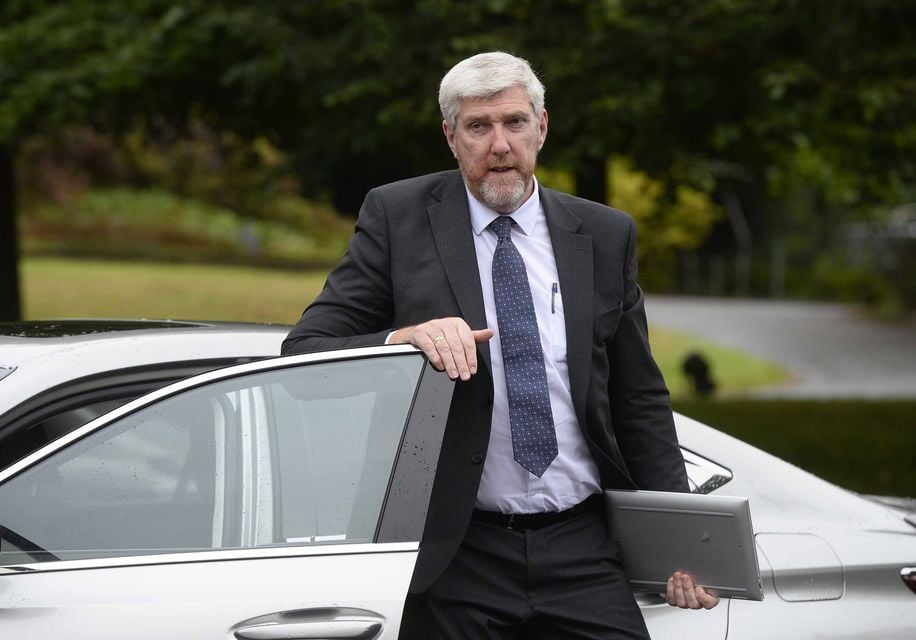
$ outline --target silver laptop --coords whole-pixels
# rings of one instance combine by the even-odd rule
[[[720,597],[759,600],[763,599],[748,498],[669,492],[608,490],[604,492],[610,531],[620,547],[624,567],[634,591],[666,592],[667,579],[676,571],[684,571],[692,575],[696,583],[714,592]]]

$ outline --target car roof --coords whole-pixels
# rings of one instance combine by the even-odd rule
[[[77,379],[122,369],[181,362],[241,358],[261,358],[279,355],[280,344],[289,330],[289,326],[246,323],[113,320],[70,320],[10,323],[0,323],[0,410],[0,414],[34,393]]]
[[[6,348],[25,345],[36,346],[46,346],[55,344],[80,343],[97,339],[115,338],[130,335],[199,334],[208,330],[227,331],[265,332],[272,333],[279,331],[289,332],[290,326],[262,323],[210,321],[164,320],[144,319],[62,319],[7,322],[0,322],[0,347]]]
[[[205,339],[209,336],[230,333],[254,337],[260,335],[270,337],[287,333],[290,327],[285,325],[235,322],[212,322],[161,320],[84,319],[53,320],[12,322],[0,322],[0,366],[16,366],[22,362],[54,352],[80,352],[85,351],[87,355],[104,351],[112,346],[136,342],[147,342],[165,346],[171,343],[183,344],[189,336]]]

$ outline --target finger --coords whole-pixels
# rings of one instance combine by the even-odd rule
[[[451,379],[460,379],[465,381],[469,379],[472,372],[472,366],[476,372],[476,351],[468,328],[454,323],[450,323],[443,328],[440,337],[436,339],[436,344],[440,354],[446,365],[446,371]],[[468,344],[470,344],[470,354],[468,350]]]
[[[435,334],[435,329],[430,329],[421,325],[410,337],[409,342],[420,348],[424,353],[433,367],[440,371],[447,371],[446,364],[439,351],[438,344],[441,340],[437,340],[439,334]]]
[[[446,364],[452,358],[457,371],[457,377],[464,381],[470,380],[471,375],[476,374],[478,369],[477,352],[476,346],[479,338],[482,342],[492,337],[492,330],[487,329],[474,332],[462,318],[447,318],[438,324],[445,339],[437,342]]]
[[[433,330],[437,334],[433,340],[450,378],[466,381],[477,371],[476,344],[473,334],[465,321],[460,318],[446,318],[432,322]]]
[[[676,573],[668,580],[671,585],[670,591],[671,595],[668,600],[671,605],[683,608],[686,607],[686,597],[684,593],[680,573]]]
[[[477,373],[477,354],[475,337],[469,326],[462,320],[458,319],[454,325],[456,342],[451,345],[461,380],[466,381],[473,375]]]
[[[708,592],[702,587],[696,585],[695,590],[696,596],[699,603],[704,609],[711,609],[718,605],[719,599],[715,594]]]
[[[493,329],[486,328],[488,329],[476,330],[471,332],[475,343],[483,343],[489,341],[493,337],[494,333]]]
[[[459,352],[463,354],[463,349],[460,345],[460,340],[456,335],[455,331],[450,329],[447,325],[436,323],[428,323],[424,327],[425,338],[431,346],[432,352],[430,359],[434,364],[438,363],[438,368],[446,372],[450,379],[455,380],[460,376],[462,365],[466,367],[460,357],[456,357],[453,346],[457,343]]]
[[[684,593],[686,608],[693,609],[699,609],[701,606],[698,600],[694,583],[692,577],[684,573],[681,578],[681,585]]]
[[[461,360],[456,358],[459,366],[459,374],[462,380],[467,381],[471,375],[476,374],[478,370],[477,349],[476,344],[488,341],[493,335],[493,330],[487,329],[472,331],[466,325],[460,329],[459,334],[461,341],[461,345],[467,366],[467,370],[461,369]]]

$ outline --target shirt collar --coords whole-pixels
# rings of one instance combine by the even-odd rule
[[[539,186],[536,178],[532,176],[534,187],[532,195],[515,211],[510,214],[521,231],[526,235],[531,236],[539,219],[541,210],[539,196]],[[501,215],[477,200],[466,186],[469,204],[471,224],[475,234],[480,235],[492,221]]]

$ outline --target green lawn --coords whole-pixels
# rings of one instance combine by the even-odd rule
[[[298,272],[227,266],[62,259],[56,258],[26,258],[21,262],[24,305],[24,316],[31,319],[73,317],[129,317],[210,320],[226,320],[289,323],[296,321],[307,303],[315,297],[323,284],[325,273],[308,271]]]
[[[92,317],[132,317],[209,320],[228,320],[294,323],[307,303],[317,295],[327,274],[323,271],[285,271],[228,266],[41,258],[26,258],[22,263],[25,317],[30,318]],[[691,351],[700,351],[711,361],[714,376],[719,380],[722,394],[733,394],[752,387],[776,383],[785,379],[785,373],[776,366],[738,351],[720,347],[684,334],[652,328],[653,349],[673,394],[679,396],[688,393],[687,381],[680,369],[684,356]]]
[[[665,376],[666,381],[673,397],[690,397],[693,393],[692,387],[681,368],[686,357],[692,353],[702,354],[709,364],[711,378],[716,382],[716,397],[729,397],[746,392],[750,389],[783,383],[790,380],[789,373],[775,364],[736,349],[720,346],[698,337],[653,326],[650,329],[650,339],[655,357]]]

